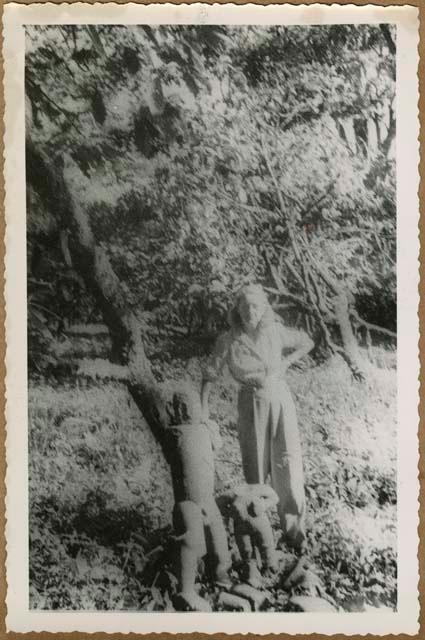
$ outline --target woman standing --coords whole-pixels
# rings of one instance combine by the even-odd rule
[[[264,483],[270,474],[271,484],[279,496],[278,512],[286,543],[297,550],[304,546],[305,534],[305,501],[302,457],[295,406],[285,379],[285,373],[289,366],[307,354],[314,345],[311,339],[303,332],[285,327],[276,317],[261,285],[246,285],[236,296],[235,305],[230,314],[231,329],[218,338],[211,364],[205,372],[201,396],[202,401],[203,421],[209,422],[208,400],[211,383],[217,379],[226,364],[233,378],[239,383],[238,404],[238,431],[244,475],[249,484]],[[284,351],[291,351],[289,355],[282,356]]]

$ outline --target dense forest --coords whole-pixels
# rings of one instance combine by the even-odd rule
[[[273,610],[286,610],[293,590],[326,597],[335,606],[357,611],[372,606],[396,607],[395,510],[395,341],[396,335],[395,32],[389,25],[282,27],[60,25],[26,27],[28,351],[30,384],[31,606],[42,608],[128,608],[172,611],[173,575],[166,562],[172,500],[167,468],[166,420],[163,409],[169,380],[188,380],[197,387],[203,362],[219,332],[226,327],[226,313],[235,291],[244,283],[261,281],[283,322],[306,330],[316,344],[309,360],[288,374],[300,410],[309,506],[310,582],[274,586],[269,595]],[[217,492],[241,478],[232,383],[226,381],[216,391],[214,412],[226,444],[217,455]],[[200,588],[214,602],[214,590],[203,583]]]

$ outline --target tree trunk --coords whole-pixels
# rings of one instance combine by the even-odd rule
[[[113,269],[108,256],[104,249],[97,244],[93,235],[88,217],[80,203],[73,197],[69,184],[68,170],[64,166],[63,162],[49,163],[42,153],[29,140],[26,151],[26,161],[28,184],[38,191],[48,209],[56,216],[59,228],[69,230],[68,239],[68,249],[74,268],[83,280],[88,290],[93,296],[103,316],[104,321],[109,330],[112,343],[112,360],[128,368],[129,374],[127,385],[131,395],[163,450],[165,457],[169,460],[169,443],[166,433],[169,422],[167,411],[166,400],[154,377],[145,350],[140,327],[142,326],[137,313],[128,309],[128,304],[121,284]],[[68,165],[72,165],[72,159],[66,158]]]
[[[386,41],[388,48],[391,54],[395,55],[396,53],[396,45],[392,37],[390,29],[388,25],[386,24],[379,24],[380,28]]]
[[[335,299],[335,312],[336,318],[340,332],[342,343],[342,349],[338,351],[347,363],[355,378],[359,380],[364,380],[364,375],[363,368],[357,341],[352,328],[349,312],[349,306],[346,293],[341,289]]]

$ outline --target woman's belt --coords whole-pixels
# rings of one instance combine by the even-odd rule
[[[267,376],[261,381],[239,381],[243,390],[263,391],[272,390],[278,385],[284,384],[284,379],[281,372],[276,372],[275,374],[271,374]]]

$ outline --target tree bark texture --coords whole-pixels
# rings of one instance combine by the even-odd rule
[[[112,343],[112,360],[129,368],[129,378],[127,384],[130,394],[144,417],[154,436],[161,446],[168,462],[170,457],[169,440],[166,432],[170,422],[167,412],[167,401],[154,377],[145,350],[140,328],[141,324],[136,312],[128,310],[128,304],[120,282],[113,269],[106,251],[95,241],[86,211],[72,194],[63,160],[51,164],[41,151],[36,148],[31,141],[27,141],[26,158],[27,182],[38,192],[46,207],[55,215],[61,230],[68,229],[68,248],[73,267],[82,278],[88,290],[93,296],[102,314],[109,331]]]

